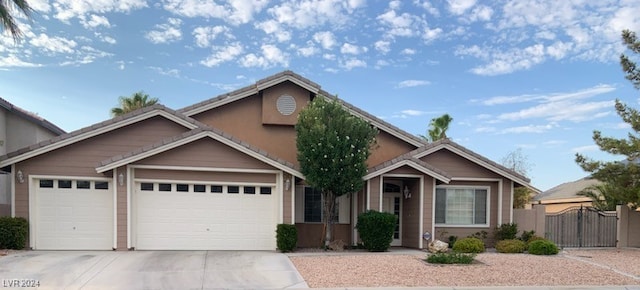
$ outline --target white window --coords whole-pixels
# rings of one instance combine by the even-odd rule
[[[479,188],[471,187],[454,187],[444,186],[436,188],[435,224],[442,226],[489,226],[489,187],[484,187]]]
[[[322,195],[319,191],[307,186],[296,186],[296,223],[321,223],[323,214],[323,202]],[[346,224],[350,223],[350,198],[349,193],[336,198],[335,210],[336,212],[336,218],[335,223]]]

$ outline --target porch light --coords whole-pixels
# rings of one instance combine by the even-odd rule
[[[121,172],[118,176],[118,182],[120,186],[123,186],[124,184],[124,174],[122,173]]]
[[[407,199],[411,198],[411,193],[408,187],[408,186],[405,185],[403,192],[404,198]]]
[[[16,174],[17,181],[22,184],[25,181],[24,178],[23,172],[20,170],[18,170]]]
[[[291,180],[289,179],[287,179],[284,184],[284,188],[287,192],[290,188],[291,184]]]

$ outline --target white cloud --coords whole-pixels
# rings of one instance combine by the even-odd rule
[[[405,110],[401,111],[401,113],[410,116],[421,116],[429,113],[430,112],[416,110],[410,109]]]
[[[577,153],[591,152],[595,151],[599,151],[599,147],[596,145],[588,145],[584,146],[581,146],[572,148],[571,151]]]
[[[304,57],[308,57],[316,54],[319,53],[319,50],[315,47],[311,45],[310,45],[306,47],[301,47],[297,49],[298,54],[304,56]]]
[[[426,42],[430,42],[436,39],[442,34],[443,30],[440,28],[431,29],[427,27],[423,32],[422,36],[423,38]]]
[[[363,68],[367,66],[366,62],[362,60],[353,58],[341,62],[340,65],[343,68],[347,70],[350,70],[355,68],[362,67]]]
[[[414,49],[406,48],[404,49],[400,52],[400,53],[404,55],[415,55],[417,51]]]
[[[337,43],[335,37],[333,33],[329,31],[324,31],[322,32],[318,32],[314,34],[313,39],[315,41],[320,44],[323,48],[327,50],[331,50]]]
[[[397,84],[397,88],[403,88],[412,87],[429,85],[430,83],[429,81],[423,80],[404,80],[406,81],[402,81]]]
[[[267,21],[258,23],[254,26],[264,31],[267,34],[272,35],[276,38],[278,42],[288,42],[291,38],[291,33],[283,28],[277,21],[273,20],[269,20]]]
[[[148,32],[145,36],[148,40],[155,44],[169,43],[178,41],[182,39],[182,33],[180,29],[181,23],[182,25],[182,20],[177,18],[169,18],[167,22],[168,23],[155,25],[155,30]]]
[[[159,74],[172,77],[179,78],[181,77],[180,72],[178,69],[170,69],[152,66],[148,67],[148,68],[156,72]]]
[[[50,12],[51,8],[51,6],[48,2],[48,0],[29,0],[28,2],[30,7],[35,11],[40,12],[46,13]]]
[[[356,55],[367,52],[369,50],[365,47],[362,47],[348,43],[344,43],[341,48],[341,53],[345,54],[349,54]]]
[[[238,56],[244,52],[242,45],[238,42],[225,46],[217,46],[213,47],[213,53],[208,57],[200,62],[203,65],[209,67],[216,67],[222,63],[230,61],[234,59]]]
[[[197,47],[203,47],[203,48],[211,46],[213,41],[221,34],[225,35],[229,40],[234,38],[231,31],[228,27],[219,25],[219,26],[196,27],[192,33],[194,36]]]
[[[114,37],[106,36],[100,36],[100,39],[104,42],[111,44],[115,44],[117,43],[116,39],[112,38]]]
[[[497,96],[481,101],[482,104],[491,106],[492,105],[497,105],[519,103],[534,101],[549,102],[567,100],[575,100],[589,98],[598,95],[614,91],[616,87],[609,85],[601,84],[590,88],[580,90],[575,92],[561,93],[554,93],[547,95],[530,95],[530,94],[515,96]]]
[[[220,19],[234,25],[244,24],[253,21],[254,15],[262,11],[268,3],[268,0],[227,1],[227,4],[217,4],[218,1],[198,0],[164,0],[162,3],[165,10],[178,15],[188,17],[194,17],[215,18]]]
[[[361,0],[352,0],[348,1],[338,0],[288,0],[280,3],[268,9],[269,14],[278,22],[284,25],[297,29],[303,30],[309,28],[322,26],[328,24],[334,28],[343,27],[352,20],[356,10],[363,7],[366,3]]]
[[[448,8],[451,13],[455,15],[460,15],[464,13],[469,9],[475,5],[476,1],[477,0],[447,0],[449,6]]]
[[[391,9],[376,17],[380,24],[385,27],[384,34],[388,37],[409,37],[417,35],[421,28],[425,23],[420,17],[408,13],[404,13],[398,14],[395,10]]]
[[[22,60],[17,56],[13,54],[9,54],[8,56],[4,57],[0,57],[0,68],[21,67],[38,67],[43,65],[29,62]]]
[[[514,48],[504,51],[488,47],[482,48],[475,45],[470,47],[465,47],[456,49],[455,54],[459,56],[463,56],[468,55],[481,58],[489,62],[487,64],[478,66],[470,70],[474,74],[491,76],[510,73],[516,71],[528,69],[543,62],[547,53],[543,44],[537,44],[522,48]]]
[[[391,49],[390,48],[390,43],[389,41],[379,40],[374,43],[374,48],[384,54],[388,53]]]
[[[480,21],[490,21],[492,17],[494,12],[493,9],[487,6],[483,5],[479,5],[474,8],[470,14],[467,19],[471,22]]]
[[[433,1],[429,0],[424,0],[420,1],[418,0],[414,0],[414,4],[424,9],[429,13],[434,16],[439,16],[440,14],[438,9],[433,6],[434,5],[430,3]]]
[[[104,16],[97,15],[93,14],[89,15],[88,19],[83,15],[80,16],[80,22],[83,26],[84,28],[89,29],[95,28],[99,26],[110,27],[111,27],[111,25],[108,19]]]
[[[65,53],[69,54],[74,52],[77,45],[75,41],[71,40],[61,37],[50,37],[45,34],[39,34],[39,35],[29,40],[29,43],[34,46],[37,47],[46,52],[57,53]]]
[[[52,4],[56,13],[54,17],[68,24],[71,18],[79,17],[83,17],[90,13],[127,12],[142,8],[147,7],[146,0],[104,0],[100,1],[88,0],[54,0]],[[39,5],[40,8],[46,8],[45,6]]]
[[[267,68],[279,65],[286,67],[288,66],[288,55],[275,46],[270,44],[261,45],[262,55],[257,55],[253,53],[246,55],[239,60],[240,65],[244,67],[256,67]]]
[[[543,125],[531,125],[512,127],[507,128],[500,131],[501,134],[510,134],[533,133],[543,133],[548,131],[559,126],[555,123],[549,123],[551,124]]]

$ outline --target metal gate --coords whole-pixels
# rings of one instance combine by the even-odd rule
[[[547,214],[545,218],[545,238],[549,239],[561,247],[615,247],[617,240],[617,216],[616,212],[610,212],[598,211],[593,207],[572,207],[558,213],[551,214]]]

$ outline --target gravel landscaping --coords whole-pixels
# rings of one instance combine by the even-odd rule
[[[317,254],[289,257],[311,288],[356,287],[471,286],[531,286],[636,285],[640,284],[640,250],[630,249],[598,249],[596,250],[567,250],[556,256],[538,256],[526,254],[509,254],[487,253],[479,254],[474,265],[434,265],[425,262],[426,253],[415,252],[411,254],[380,254],[344,253],[340,255],[316,253]]]

